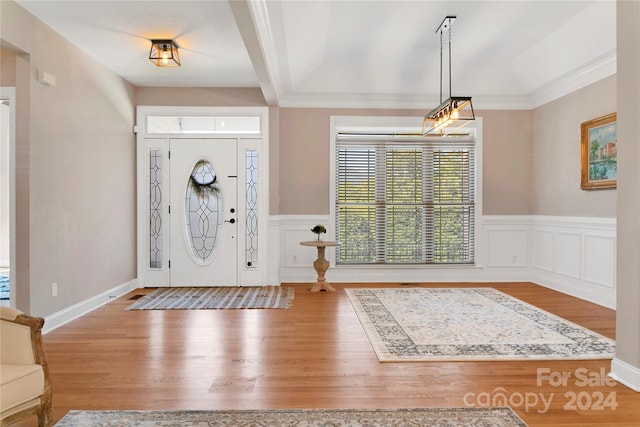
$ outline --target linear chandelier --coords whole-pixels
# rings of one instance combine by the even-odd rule
[[[149,55],[149,60],[157,66],[160,67],[179,67],[181,66],[179,54],[178,50],[178,46],[174,40],[164,39],[158,39],[154,40],[151,40],[151,49]]]
[[[434,134],[443,135],[461,133],[456,130],[472,122],[475,118],[471,97],[465,96],[452,96],[451,71],[451,27],[457,16],[446,16],[436,31],[440,36],[440,105],[424,116],[422,131],[423,135]],[[443,102],[443,33],[448,32],[449,90],[449,98]]]

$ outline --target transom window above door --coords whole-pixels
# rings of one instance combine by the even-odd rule
[[[150,134],[259,134],[261,131],[260,117],[256,116],[237,117],[225,116],[154,116],[147,116],[146,125],[146,131]]]

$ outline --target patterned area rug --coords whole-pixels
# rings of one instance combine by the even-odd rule
[[[615,341],[491,288],[392,288],[378,289],[346,289],[347,294],[362,325],[380,361],[421,361],[555,359],[612,359],[615,351]]]
[[[203,288],[192,287],[160,288],[141,298],[125,309],[127,310],[179,309],[247,309],[290,308],[294,297],[294,291],[293,287],[271,286],[264,287],[225,287]]]
[[[457,408],[447,409],[436,409],[363,410],[271,410],[259,411],[255,410],[241,411],[70,411],[55,427],[70,427],[155,426],[202,426],[215,427],[228,426],[279,427],[283,426],[292,427],[339,427],[426,426],[458,426],[526,427],[525,423],[509,408]]]

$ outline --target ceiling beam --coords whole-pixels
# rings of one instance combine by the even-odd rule
[[[237,25],[248,53],[258,81],[267,105],[274,106],[279,106],[279,97],[274,78],[275,58],[270,61],[265,53],[268,50],[265,45],[270,39],[270,34],[268,31],[268,23],[266,11],[266,3],[262,1],[238,0],[228,0]]]

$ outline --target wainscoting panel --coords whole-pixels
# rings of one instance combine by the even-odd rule
[[[346,266],[335,266],[335,248],[327,248],[326,257],[330,263],[330,267],[326,274],[327,280],[339,283],[384,282],[403,282],[414,283],[437,282],[449,282],[528,281],[528,236],[531,220],[527,217],[510,217],[488,217],[486,221],[480,219],[477,248],[477,266],[471,266]],[[324,239],[335,240],[330,216],[293,216],[279,215],[282,249],[280,272],[281,282],[315,282],[316,275],[312,265],[317,253],[314,248],[301,246],[300,241],[313,239],[314,235],[309,230],[316,224],[324,224],[328,231]]]
[[[331,265],[326,275],[328,281],[338,283],[383,282],[485,282],[496,281],[533,282],[611,308],[615,308],[615,218],[531,216],[484,216],[479,219],[475,266],[416,267],[396,266],[335,266],[335,248],[328,248],[325,254]],[[279,231],[279,237],[271,236],[273,242],[279,241],[280,256],[270,255],[269,260],[278,259],[278,281],[287,283],[312,282],[317,278],[312,264],[316,256],[314,248],[300,246],[300,241],[314,239],[310,229],[317,224],[324,224],[329,232],[322,238],[334,240],[330,215],[281,215],[270,219],[271,234]],[[270,279],[272,273],[276,269],[270,268]]]
[[[314,282],[317,276],[313,267],[313,263],[317,257],[317,248],[300,245],[300,242],[312,240],[316,238],[315,234],[310,231],[315,225],[320,224],[324,225],[327,229],[327,233],[322,235],[323,240],[334,240],[333,231],[329,225],[329,215],[283,215],[279,217],[280,219],[280,237],[281,245],[280,268],[280,282]],[[326,258],[332,266],[335,264],[334,248],[326,250]]]
[[[584,254],[585,261],[584,276],[585,280],[597,284],[611,288],[615,286],[615,237],[585,235]]]
[[[581,250],[582,242],[581,235],[576,233],[556,232],[556,243],[555,250],[557,262],[557,273],[576,279],[580,279],[581,273]]]
[[[305,241],[312,240],[308,231],[302,230],[286,230],[284,233],[284,237],[285,253],[292,255],[285,258],[285,267],[297,267],[301,265],[306,266],[311,265],[317,257],[317,249],[313,247],[300,246],[300,242]]]
[[[615,218],[558,217],[534,216],[531,224],[534,243],[534,260],[532,264],[530,280],[544,286],[611,308],[615,308],[616,235]]]
[[[267,276],[265,281],[269,285],[278,285],[281,283],[280,278],[280,271],[281,257],[284,252],[281,248],[281,238],[280,231],[281,225],[279,216],[270,216],[268,219],[268,239],[270,247],[266,248],[267,252],[264,258],[267,262],[266,271]]]
[[[487,267],[527,267],[527,229],[523,227],[519,229],[499,229],[494,225],[486,231],[487,239]]]
[[[535,268],[552,272],[554,268],[554,233],[546,230],[533,230],[533,237],[534,246],[533,255],[533,265]]]

